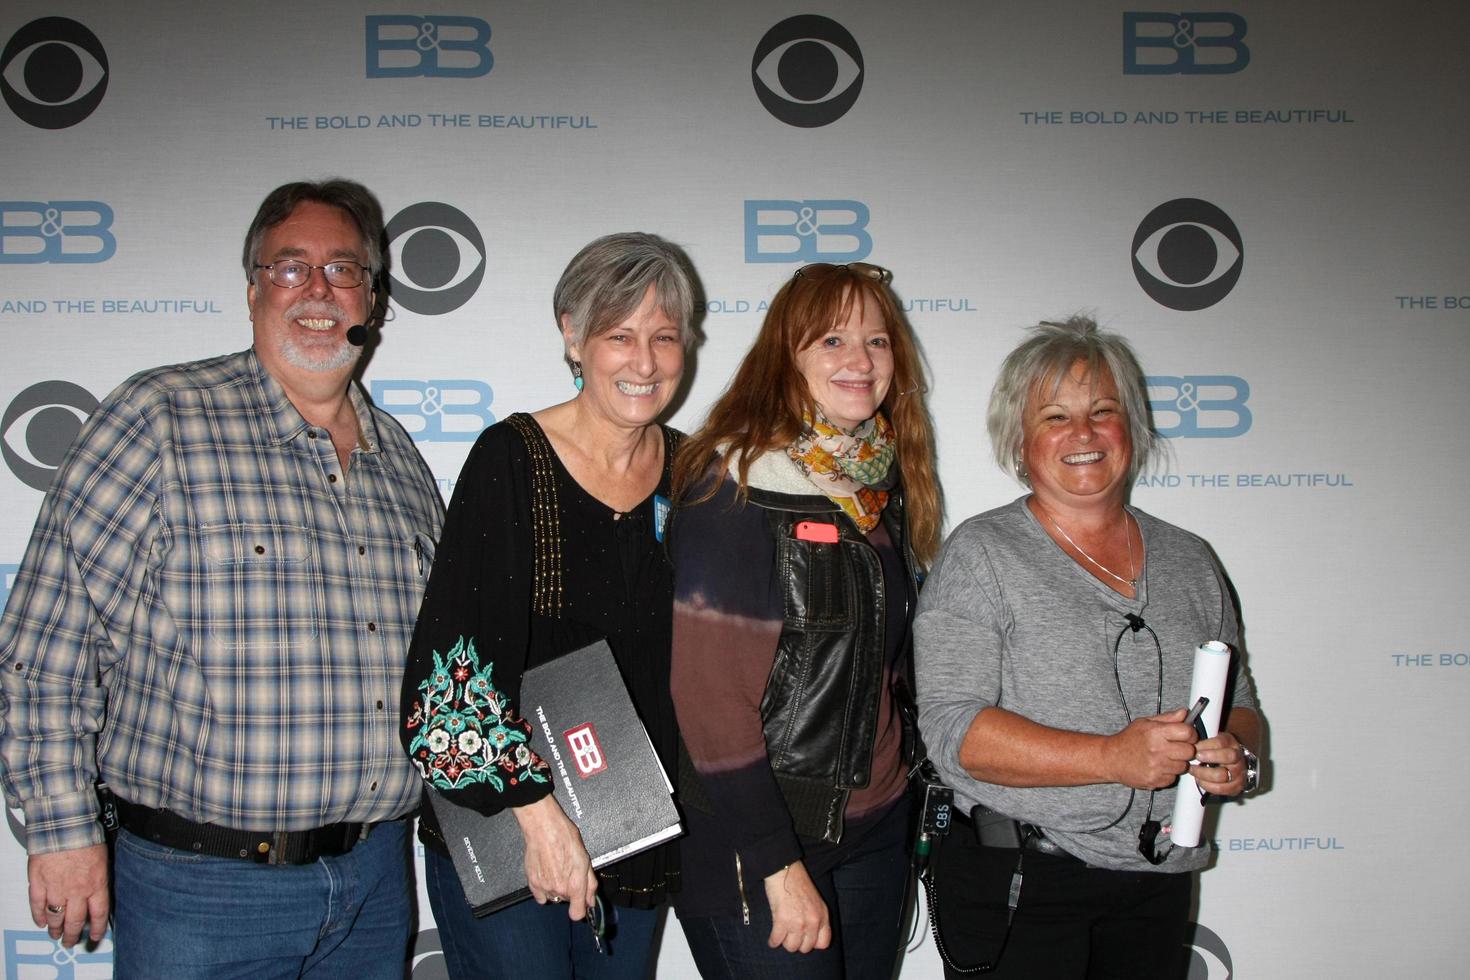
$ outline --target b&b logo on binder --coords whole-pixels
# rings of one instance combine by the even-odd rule
[[[681,832],[671,786],[627,692],[605,639],[525,671],[521,688],[521,709],[534,725],[528,748],[550,764],[555,800],[578,827],[593,868],[599,868],[673,838]],[[428,796],[472,911],[478,917],[530,897],[524,866],[525,842],[508,807],[488,816],[461,805],[437,790]],[[583,778],[574,781],[573,768]]]
[[[575,765],[581,777],[585,779],[607,770],[606,758],[592,723],[585,723],[562,733],[572,753]]]

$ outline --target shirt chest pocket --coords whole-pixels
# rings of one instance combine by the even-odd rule
[[[306,527],[288,525],[235,523],[206,525],[200,530],[205,565],[203,605],[205,623],[211,640],[229,647],[295,647],[315,637],[326,610],[322,608],[322,574],[313,533]]]
[[[854,624],[854,586],[842,544],[803,540],[782,536],[778,545],[779,562],[783,581],[785,622],[788,627],[807,631],[851,631]]]

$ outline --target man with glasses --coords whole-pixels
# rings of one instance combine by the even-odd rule
[[[106,398],[84,426],[47,495],[0,625],[0,755],[7,800],[25,810],[31,915],[66,945],[103,936],[109,915],[109,865],[101,816],[115,816],[115,968],[117,977],[402,977],[409,937],[410,882],[404,817],[418,805],[421,781],[398,746],[396,723],[402,667],[443,514],[435,482],[406,433],[352,382],[366,332],[383,308],[376,287],[383,269],[381,208],[359,183],[332,181],[285,184],[265,198],[246,236],[244,262],[254,346],[243,352],[139,373]]]

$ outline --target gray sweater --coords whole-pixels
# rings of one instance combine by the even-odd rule
[[[1126,613],[1139,616],[1157,633],[1162,653],[1162,711],[1186,707],[1195,647],[1210,639],[1238,647],[1237,615],[1219,568],[1202,539],[1133,508],[1148,556],[1136,599],[1128,599],[1105,586],[1065,554],[1044,531],[1022,499],[965,521],[950,535],[923,590],[914,627],[920,727],[933,760],[965,813],[976,803],[1039,827],[1069,852],[1095,866],[1122,870],[1191,871],[1208,863],[1209,847],[1171,849],[1163,865],[1151,866],[1137,852],[1138,833],[1146,814],[1150,794],[1118,784],[1027,788],[1001,786],[976,780],[960,767],[957,753],[977,712],[999,706],[1045,726],[1108,735],[1123,729],[1130,719],[1157,714],[1160,656],[1148,631],[1127,629]],[[1255,707],[1249,681],[1238,654],[1231,703]],[[1167,828],[1176,791],[1173,787],[1156,792],[1152,812]]]

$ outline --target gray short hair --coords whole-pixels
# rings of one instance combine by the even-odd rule
[[[382,208],[375,196],[362,184],[341,177],[312,182],[301,181],[284,184],[269,193],[261,204],[246,234],[243,253],[243,263],[248,281],[253,282],[263,237],[272,228],[284,221],[303,203],[318,203],[338,208],[345,212],[361,234],[373,285],[384,270],[384,222]]]
[[[1044,321],[1029,329],[1032,334],[1005,358],[990,398],[986,421],[996,463],[1021,482],[1030,485],[1020,465],[1026,403],[1033,392],[1050,384],[1055,392],[1073,363],[1086,361],[1090,375],[1095,377],[1101,365],[1107,369],[1118,388],[1132,444],[1132,456],[1128,477],[1130,484],[1153,463],[1161,448],[1150,415],[1143,371],[1130,345],[1121,335],[1100,329],[1093,319],[1075,315],[1061,322]]]
[[[569,320],[573,343],[578,345],[622,322],[637,310],[651,284],[660,310],[677,325],[686,351],[695,340],[691,324],[694,296],[689,261],[681,249],[655,234],[629,231],[600,237],[581,249],[568,264],[555,289],[553,298],[554,316],[559,331],[564,314]]]

